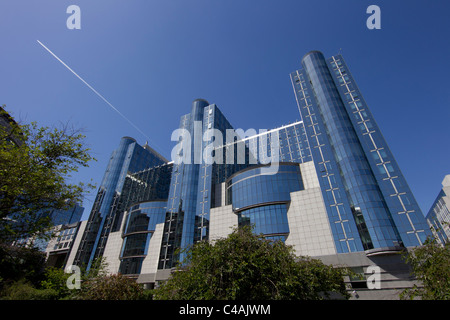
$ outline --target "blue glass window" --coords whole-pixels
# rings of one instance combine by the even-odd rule
[[[285,240],[285,238],[289,233],[289,229],[287,217],[287,209],[286,204],[277,204],[273,205],[268,205],[249,209],[239,212],[238,219],[239,226],[246,226],[248,225],[254,227],[253,231],[258,234],[262,234],[275,237],[280,235],[281,237],[275,239]]]

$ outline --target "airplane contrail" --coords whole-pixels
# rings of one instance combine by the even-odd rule
[[[37,42],[45,49],[62,64],[70,71],[79,79],[98,96],[106,103],[124,119],[139,132],[148,140],[146,141],[150,141],[150,138],[141,130],[133,123],[126,117],[115,107],[104,97],[80,76],[65,63],[49,49],[41,42],[38,39]]]

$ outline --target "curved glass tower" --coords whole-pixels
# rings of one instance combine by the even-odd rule
[[[102,256],[110,231],[116,231],[120,226],[120,222],[123,214],[122,209],[121,196],[125,183],[127,177],[130,172],[137,172],[147,168],[158,166],[168,161],[151,148],[143,147],[138,144],[135,139],[128,137],[123,137],[120,141],[118,148],[112,154],[94,203],[87,223],[86,230],[83,236],[75,258],[74,263],[79,266],[84,265],[89,269],[94,259]]]
[[[204,128],[202,123],[205,109],[210,105],[205,99],[197,99],[192,102],[191,113],[181,117],[179,129],[181,129],[183,133],[179,141],[184,143],[184,148],[179,153],[180,156],[185,156],[184,160],[179,163],[174,163],[170,187],[163,241],[161,245],[160,264],[160,269],[170,268],[176,264],[180,259],[176,251],[180,248],[186,248],[194,243],[195,226],[199,219],[196,214],[197,210],[197,195],[199,183],[199,174],[202,161],[201,155],[197,151],[201,150],[203,133]]]
[[[401,172],[342,57],[338,55],[326,60],[321,52],[311,50],[302,60],[303,69],[292,73],[291,77],[300,113],[304,122],[314,161],[319,170],[319,178],[330,221],[333,225],[336,246],[339,252],[360,251],[360,243],[364,250],[391,249],[404,246],[414,246],[422,244],[429,234],[429,229],[417,204]]]
[[[288,208],[291,201],[290,193],[304,189],[300,169],[297,163],[284,162],[279,164],[279,169],[277,173],[272,175],[267,175],[262,172],[263,165],[253,166],[238,172],[231,176],[226,182],[226,194],[228,195],[227,204],[231,204],[233,211],[238,217],[238,225],[241,226],[249,225],[253,227],[253,231],[258,234],[262,234],[269,239],[277,239],[286,240],[289,234],[289,225],[287,215]]]

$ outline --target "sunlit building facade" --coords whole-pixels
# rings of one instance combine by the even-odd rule
[[[443,244],[448,242],[450,238],[450,175],[446,175],[442,182],[442,188],[439,193],[429,211],[426,217],[428,223],[432,231],[434,236],[437,240]]]
[[[133,140],[125,137],[112,157],[85,229],[74,243],[73,263],[80,265],[103,255],[111,273],[123,273],[150,287],[166,280],[184,258],[182,250],[200,241],[213,241],[227,236],[234,228],[249,225],[269,240],[280,240],[293,247],[297,255],[315,257],[329,264],[348,266],[361,275],[361,280],[348,279],[353,288],[364,291],[358,297],[385,298],[395,297],[399,290],[413,285],[409,268],[398,253],[421,244],[432,233],[391,152],[341,55],[326,59],[319,51],[311,51],[302,60],[302,67],[290,75],[302,120],[269,130],[249,131],[235,130],[218,106],[203,99],[193,100],[190,114],[181,116],[176,145],[170,163],[148,147],[141,147]],[[371,291],[364,282],[374,264],[380,268],[383,291]],[[140,149],[140,156],[134,153]]]
[[[321,52],[311,51],[302,60],[303,68],[292,73],[291,78],[300,113],[303,119],[323,194],[338,253],[353,252],[365,250],[392,249],[421,245],[430,234],[430,230],[418,205],[411,191],[375,121],[346,64],[341,55],[325,59]]]
[[[123,137],[120,142],[118,147],[112,154],[102,182],[100,186],[75,257],[73,262],[75,265],[84,266],[89,269],[93,261],[97,258],[102,257],[110,233],[116,231],[120,228],[125,209],[133,202],[133,198],[137,193],[128,190],[127,185],[132,184],[133,178],[128,174],[150,168],[159,166],[167,163],[167,160],[147,145],[141,146],[132,138],[128,137]],[[165,198],[165,194],[159,195],[151,183],[148,190],[154,190],[155,196]]]

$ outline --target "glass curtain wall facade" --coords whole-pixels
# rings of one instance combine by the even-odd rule
[[[264,130],[260,133],[254,134],[249,137],[241,137],[233,131],[235,135],[232,139],[227,134],[227,129],[234,129],[217,106],[201,99],[193,101],[192,113],[182,116],[179,128],[188,131],[189,137],[190,163],[184,163],[174,164],[171,182],[159,264],[159,269],[167,269],[173,267],[185,257],[174,254],[177,249],[185,248],[199,241],[209,239],[209,217],[211,208],[215,208],[215,185],[224,183],[234,174],[249,167],[265,163],[273,158],[272,153],[278,147],[279,153],[277,161],[296,163],[311,161],[311,156],[305,130],[301,121],[268,131]],[[262,212],[266,212],[270,215],[283,211],[283,223],[285,227],[274,233],[282,235],[283,239],[287,236],[286,217],[288,199],[284,199],[282,205],[278,203],[268,203]],[[215,141],[211,149],[211,142],[205,133],[210,129],[215,129],[221,132],[223,141]],[[272,179],[278,179],[279,186],[285,189],[290,180],[283,170],[279,175],[274,175]],[[255,216],[255,221],[261,221],[256,217],[258,209],[253,209],[246,214]],[[212,163],[207,163],[205,153],[209,154],[216,160]],[[299,174],[298,165],[294,167],[284,166],[287,170],[296,170],[295,174]],[[297,178],[294,174],[295,179],[301,186],[301,177]],[[239,154],[240,143],[244,149],[243,153]],[[268,228],[257,223],[257,228]],[[202,148],[196,150],[195,143]],[[234,151],[228,154],[230,148]],[[200,149],[204,154],[198,154]],[[300,186],[291,190],[298,190]],[[180,141],[187,138],[183,136]],[[254,187],[259,186],[259,181]]]
[[[314,163],[319,170],[318,175],[332,230],[337,251],[341,253],[384,248],[393,248],[405,246],[416,246],[422,244],[430,233],[423,215],[360,92],[341,55],[326,59],[321,52],[311,51],[302,60],[302,68],[290,74],[300,113],[303,119]]]
[[[216,129],[224,133],[228,129],[232,129],[232,126],[216,106],[202,99],[197,99],[192,102],[191,113],[181,117],[179,129],[185,130],[189,136],[182,136],[180,141],[187,141],[190,145],[181,152],[191,151],[189,161],[184,161],[178,164],[174,163],[168,201],[166,218],[160,256],[159,269],[165,269],[172,268],[178,262],[183,260],[184,256],[176,254],[176,249],[185,248],[201,240],[208,239],[209,221],[209,213],[211,206],[212,182],[215,177],[231,174],[233,167],[222,167],[218,171],[214,164],[207,164],[202,153],[210,142],[203,139],[205,132],[209,129]]]
[[[226,183],[227,205],[232,205],[233,211],[238,217],[238,226],[249,225],[253,227],[253,231],[258,234],[262,234],[267,238],[285,240],[289,234],[289,228],[287,216],[288,207],[291,200],[290,193],[304,189],[302,178],[298,164],[294,163],[280,163],[277,174],[269,175],[262,173],[263,165],[253,166],[238,172],[229,178]]]
[[[113,227],[117,228],[117,223],[114,225],[116,214],[120,213],[118,209],[117,202],[122,193],[126,178],[128,173],[140,171],[146,168],[162,165],[168,161],[150,148],[140,146],[133,138],[127,137],[123,137],[120,142],[119,146],[112,154],[102,182],[100,186],[84,233],[74,261],[75,265],[86,265],[88,269],[95,258],[101,257],[109,234]]]
[[[185,256],[179,250],[185,249],[200,241],[220,238],[231,232],[231,227],[250,225],[259,233],[270,239],[279,239],[292,245],[302,254],[320,257],[346,253],[355,253],[354,257],[389,254],[410,247],[421,245],[432,233],[389,148],[341,55],[326,59],[319,51],[311,51],[302,60],[302,68],[290,74],[291,79],[302,120],[270,130],[235,130],[217,106],[202,99],[192,101],[191,113],[181,116],[177,145],[171,152],[184,160],[169,163],[148,146],[140,147],[133,139],[124,137],[111,158],[75,257],[75,265],[89,265],[93,259],[103,255],[109,234],[113,232],[106,254],[117,270],[124,274],[137,276],[139,281],[162,282]],[[209,136],[211,128],[221,133],[222,141],[216,136]],[[123,243],[120,248],[116,245],[121,239]],[[213,162],[205,161],[212,156]]]
[[[174,164],[169,194],[168,203],[159,263],[159,269],[167,269],[173,267],[185,257],[174,254],[177,249],[185,248],[199,241],[209,239],[209,221],[210,209],[215,207],[215,185],[225,183],[230,176],[239,171],[254,165],[267,162],[271,157],[274,149],[273,142],[279,145],[279,161],[299,163],[312,160],[304,128],[302,122],[298,122],[269,131],[265,130],[258,134],[254,134],[249,137],[242,137],[237,134],[233,137],[227,136],[227,130],[233,130],[232,126],[217,106],[202,99],[198,99],[193,102],[191,113],[181,117],[179,128],[188,131],[190,139],[190,163],[184,163]],[[215,129],[221,132],[223,141],[211,140],[205,133],[210,129]],[[205,161],[206,153],[215,158],[215,162],[209,163]],[[239,144],[243,144],[243,158],[238,152]],[[233,148],[233,152],[227,160],[229,148]],[[195,143],[202,148],[195,148]]]
[[[132,204],[144,201],[163,200],[167,201],[168,196],[173,165],[172,163],[168,163],[132,173],[127,173],[123,186],[121,194],[115,198],[113,205],[115,212],[111,230],[113,232],[120,231],[120,227],[122,222],[124,213]]]
[[[238,171],[243,170],[249,167],[266,163],[272,159],[272,154],[278,147],[278,156],[276,163],[281,162],[302,163],[311,161],[311,155],[302,120],[294,123],[270,130],[264,130],[260,133],[256,133],[247,137],[241,137],[233,142],[216,147],[216,151],[222,153],[225,159],[229,149],[233,149],[233,159],[231,163],[217,164],[212,164],[212,184],[219,184],[223,183]],[[237,155],[242,143],[245,156],[241,160]],[[215,188],[213,188],[211,206],[213,208],[215,204],[214,197],[214,192]],[[271,145],[274,141],[276,146]]]
[[[450,210],[448,205],[445,200],[449,198],[447,195],[442,189],[433,204],[432,207],[427,215],[427,220],[435,236],[441,243],[445,243],[449,241],[450,233],[450,226],[449,228],[450,220]]]
[[[85,208],[77,204],[75,204],[75,205],[66,210],[53,210],[49,215],[52,220],[52,223],[55,225],[71,224],[74,223],[79,222],[81,218]]]
[[[140,274],[143,261],[147,254],[150,240],[155,230],[157,224],[164,222],[165,218],[167,201],[152,201],[150,202],[144,202],[135,204],[130,207],[125,218],[125,225],[123,233],[123,245],[120,257],[121,262],[120,264],[119,271],[121,274],[134,275]]]

